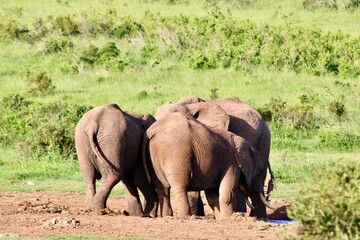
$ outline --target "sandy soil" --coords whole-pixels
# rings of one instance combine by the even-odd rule
[[[8,192],[0,191],[0,236],[40,237],[45,236],[68,235],[76,235],[110,237],[140,237],[158,239],[261,239],[274,240],[295,234],[297,224],[281,224],[258,221],[245,214],[232,219],[219,221],[214,219],[209,208],[205,205],[206,216],[201,218],[195,217],[188,219],[179,219],[175,217],[157,218],[145,218],[126,216],[126,200],[122,197],[110,197],[108,201],[109,210],[102,213],[87,212],[84,207],[84,196],[73,193],[55,194],[44,192]],[[269,218],[286,219],[286,207],[292,202],[285,199],[273,199],[270,203],[278,208],[275,212],[269,212]]]

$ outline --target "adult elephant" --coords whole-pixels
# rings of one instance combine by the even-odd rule
[[[265,183],[265,194],[267,199],[273,187],[273,175],[269,161],[270,145],[271,137],[269,129],[261,115],[252,107],[237,99],[228,98],[217,100],[205,100],[195,96],[186,96],[181,98],[178,102],[165,104],[159,107],[156,112],[155,117],[156,119],[160,119],[168,114],[172,112],[182,112],[187,113],[206,125],[219,128],[220,129],[225,129],[238,135],[244,138],[251,143],[254,148],[258,150],[265,168],[269,170],[269,178],[266,182],[267,171],[264,171],[262,178]],[[253,196],[252,200],[256,210],[252,210],[250,214],[252,216],[256,216],[259,218],[267,218],[266,209],[257,196]],[[240,211],[246,211],[246,207],[244,202],[239,202],[237,209]],[[225,121],[224,124],[221,123],[224,114],[228,115],[230,119]],[[215,111],[211,109],[219,109],[219,108],[223,111]],[[196,202],[193,198],[190,202]]]
[[[148,183],[144,176],[145,174],[141,159],[141,147],[143,135],[146,130],[156,120],[150,115],[143,115],[136,113],[127,113],[121,110],[119,106],[115,104],[106,104],[92,109],[83,115],[76,127],[75,134],[75,144],[79,162],[85,185],[86,195],[86,206],[89,208],[102,209],[106,208],[106,202],[113,187],[122,180],[126,188],[126,196],[130,215],[139,216],[156,216],[157,210],[157,195],[154,186]],[[137,186],[143,194],[145,199],[145,209],[143,211],[137,189]],[[97,192],[95,185],[96,179],[102,179],[102,183]]]
[[[158,120],[145,132],[143,144],[143,160],[149,181],[153,181],[157,189],[160,205],[161,216],[174,215],[170,202],[170,187],[173,191],[179,217],[183,217],[191,214],[187,191],[204,191],[209,204],[214,211],[216,218],[224,219],[230,217],[234,212],[234,207],[238,199],[234,196],[236,189],[240,189],[246,199],[250,196],[257,195],[262,201],[262,205],[271,207],[266,201],[263,194],[263,181],[261,177],[264,167],[259,155],[249,142],[243,138],[230,132],[207,127],[186,113],[178,112],[169,114]]]

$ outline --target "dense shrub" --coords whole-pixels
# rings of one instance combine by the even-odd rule
[[[25,97],[19,94],[14,94],[5,97],[1,100],[0,107],[0,145],[5,146],[11,145],[15,144],[17,138],[21,135],[26,133],[26,121],[23,116],[26,114],[28,106],[32,104],[31,102],[25,99]]]
[[[317,129],[319,124],[322,120],[316,116],[312,105],[309,104],[291,105],[288,104],[280,98],[272,98],[269,103],[266,104],[262,107],[257,110],[261,113],[265,120],[270,121],[280,122],[288,127],[288,128],[298,130],[313,130]]]
[[[208,15],[201,17],[172,16],[164,17],[148,12],[138,22],[127,16],[118,17],[115,10],[110,9],[104,13],[95,13],[89,16],[83,15],[60,16],[56,17],[50,16],[44,20],[36,19],[33,24],[23,25],[10,17],[0,24],[0,36],[19,39],[31,42],[38,41],[45,37],[53,40],[45,42],[49,53],[71,48],[71,43],[64,39],[55,40],[58,35],[69,37],[80,34],[84,34],[93,37],[100,35],[112,38],[117,41],[124,40],[124,44],[135,44],[140,50],[133,59],[139,64],[152,64],[155,60],[158,64],[164,59],[175,56],[180,61],[187,62],[190,68],[201,70],[205,69],[226,68],[232,68],[238,70],[250,69],[254,66],[265,66],[271,69],[290,69],[296,72],[303,72],[320,76],[329,74],[345,77],[356,77],[360,75],[360,52],[358,48],[359,38],[352,38],[348,35],[341,32],[325,32],[318,28],[304,28],[286,24],[277,26],[257,25],[250,21],[236,21],[229,15],[222,12],[217,8],[213,8]],[[119,63],[116,69],[127,67],[123,59],[111,58],[112,63]],[[96,55],[95,48],[89,46],[90,56]],[[114,65],[106,63],[104,67],[112,69]],[[82,59],[94,60],[83,55]],[[153,58],[153,62],[146,59]]]
[[[300,194],[298,194],[297,202],[288,209],[289,216],[298,221],[301,225],[300,235],[308,239],[360,239],[360,164],[356,162],[342,162],[326,170],[319,172],[312,183],[302,189]]]
[[[358,149],[360,149],[360,136],[353,133],[343,132],[339,132],[331,133],[332,132],[328,133],[319,134],[319,140],[315,146],[316,148],[323,149],[336,149],[342,151],[350,151]]]
[[[16,144],[20,151],[21,155],[27,158],[32,158],[50,154],[57,154],[66,157],[73,157],[75,153],[74,146],[74,132],[75,126],[83,114],[91,108],[87,106],[81,106],[59,102],[47,104],[41,104],[29,101],[23,96],[17,94],[3,98],[0,107],[1,114],[0,123],[0,131],[1,135],[0,140],[0,145],[7,145]]]
[[[336,101],[332,101],[329,106],[329,111],[333,113],[338,117],[343,117],[341,116],[345,115],[346,111],[345,105],[342,102],[338,101],[334,100]]]
[[[53,38],[45,40],[40,46],[42,46],[41,47],[40,51],[47,54],[51,54],[64,51],[68,51],[72,49],[74,46],[74,45],[69,38],[61,37],[59,38]]]
[[[118,24],[114,26],[110,29],[110,35],[111,35],[120,39],[121,39],[128,36],[135,36],[137,33],[142,31],[142,26],[131,18],[130,17],[126,17],[122,19],[121,23]]]
[[[323,8],[327,8],[336,9],[340,8],[342,9],[355,8],[360,6],[360,0],[304,0],[303,3],[304,8],[308,9]]]
[[[80,34],[80,25],[78,20],[76,16],[75,15],[73,16],[67,15],[69,16],[59,16],[57,17],[52,21],[53,25],[53,30],[60,34],[65,36],[74,35]]]
[[[49,77],[45,71],[40,71],[36,76],[28,75],[26,80],[29,84],[29,92],[34,95],[47,94],[49,94],[53,92],[55,88],[52,83],[52,79]]]
[[[105,66],[106,69],[111,70],[118,70],[122,71],[128,64],[126,60],[122,57],[121,52],[117,47],[115,43],[115,42],[110,41],[100,48],[91,44],[81,52],[79,59],[80,61],[85,63],[86,64],[91,66],[100,65]]]
[[[74,135],[74,130],[77,123],[83,114],[91,108],[88,107],[59,102],[50,104],[31,106],[27,116],[25,116],[26,120],[26,134],[20,136],[18,142],[18,146],[22,155],[30,158],[36,156],[46,155],[50,153],[54,153],[66,157],[72,158],[75,154]]]

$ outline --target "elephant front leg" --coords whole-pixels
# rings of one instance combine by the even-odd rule
[[[220,212],[219,195],[219,191],[216,187],[215,189],[211,189],[205,190],[205,195],[208,203],[211,209],[212,209],[216,219],[220,219]]]
[[[235,189],[235,201],[236,199],[235,204],[236,202],[234,210],[236,212],[242,212],[246,213],[246,205],[245,200],[243,195],[240,191],[239,189]]]
[[[200,192],[196,191],[190,191],[188,192],[188,196],[190,207],[191,215],[204,216],[205,216],[204,207],[204,206],[203,202],[201,198]]]
[[[230,217],[234,212],[234,203],[236,203],[235,194],[235,189],[236,183],[235,178],[231,171],[229,171],[225,176],[222,181],[219,188],[219,201],[220,207],[221,219],[226,219]]]
[[[251,209],[250,216],[255,216],[259,219],[262,219],[266,221],[267,217],[266,207],[262,202],[257,193],[252,193],[250,196],[252,203],[255,208],[256,209],[252,210]]]
[[[145,199],[144,204],[144,216],[147,217],[157,217],[158,206],[159,204],[159,200],[153,184],[148,184],[146,185],[142,185],[138,186],[143,195]]]

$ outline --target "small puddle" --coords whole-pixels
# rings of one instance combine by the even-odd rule
[[[293,224],[297,222],[294,220],[290,220],[274,219],[268,219],[267,222],[269,223],[284,224]]]

